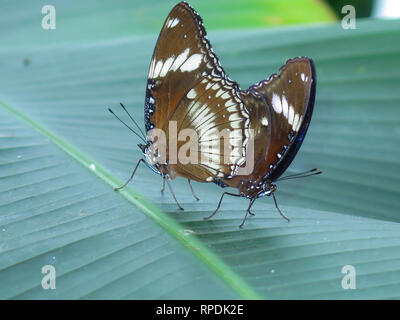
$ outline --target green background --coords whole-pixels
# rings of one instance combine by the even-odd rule
[[[276,193],[281,208],[292,220],[288,223],[280,217],[269,197],[258,200],[255,207],[256,216],[248,219],[243,229],[238,228],[247,205],[246,199],[229,199],[211,221],[203,220],[216,206],[222,190],[213,184],[192,184],[202,201],[194,202],[184,178],[171,182],[185,212],[178,211],[169,193],[160,194],[161,178],[142,166],[134,180],[122,193],[112,191],[128,177],[140,154],[137,139],[108,113],[106,106],[116,108],[123,101],[142,125],[146,74],[158,32],[174,1],[53,1],[57,14],[57,30],[43,30],[41,8],[48,1],[3,1],[0,5],[0,236],[0,299],[243,299],[380,299],[400,297],[399,138],[400,20],[357,19],[357,30],[344,30],[329,6],[320,1],[201,1],[191,2],[203,17],[211,42],[227,73],[244,88],[274,73],[289,58],[302,55],[314,58],[318,74],[317,98],[312,122],[304,144],[287,174],[318,167],[325,172],[319,177],[281,182]],[[57,274],[56,290],[42,290],[42,267],[49,264],[55,266]],[[346,264],[356,267],[356,290],[343,290],[341,270]]]

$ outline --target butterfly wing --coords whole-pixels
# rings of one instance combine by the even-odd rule
[[[202,23],[201,17],[193,10],[189,4],[182,2],[174,7],[166,19],[158,39],[149,68],[148,79],[145,102],[145,125],[147,131],[155,127],[161,129],[165,129],[171,116],[181,99],[193,86],[200,77],[211,74],[215,76],[224,77],[224,72],[212,50]]]
[[[238,170],[236,175],[222,180],[222,185],[229,186],[235,188],[239,188],[240,190],[249,188],[249,193],[254,191],[251,187],[254,182],[258,180],[259,176],[259,172],[263,172],[265,168],[266,157],[271,141],[271,118],[270,109],[267,108],[265,98],[259,93],[252,90],[240,91],[241,98],[249,115],[249,135],[250,139],[245,147],[246,151],[245,160]]]
[[[224,179],[222,183],[238,189],[246,195],[251,196],[258,193],[257,188],[261,188],[265,180],[274,181],[283,173],[293,160],[302,143],[311,119],[314,104],[316,83],[315,70],[312,60],[305,58],[295,58],[287,62],[281,69],[279,75],[275,74],[268,79],[250,87],[247,91],[242,92],[242,97],[250,116],[250,126],[252,130],[254,142],[253,152],[247,152],[245,165],[253,161],[252,171],[243,175],[238,175],[230,179]]]
[[[216,182],[221,179],[233,176],[245,160],[250,124],[249,115],[241,97],[237,84],[227,79],[210,75],[201,77],[181,100],[171,118],[172,123],[176,121],[178,133],[185,128],[196,134],[193,140],[196,145],[194,150],[195,154],[192,163],[182,163],[178,161],[176,165],[170,165],[178,175],[198,181]],[[188,142],[178,140],[178,151]]]
[[[181,130],[190,129],[197,135],[197,156],[194,162],[188,163],[181,163],[179,157],[173,161],[170,155],[178,152],[185,142],[177,140],[177,150],[170,152],[169,147],[176,141],[167,141],[167,149],[168,163],[171,177],[177,175],[198,181],[208,182],[233,175],[243,158],[246,135],[248,131],[248,115],[238,93],[240,90],[237,84],[228,78],[222,68],[208,41],[201,17],[186,2],[181,2],[172,9],[165,22],[157,42],[149,70],[145,104],[145,123],[147,131],[155,128],[162,129],[169,138],[170,122],[175,122],[178,136]],[[217,132],[223,132],[225,128],[229,130],[235,129],[227,139],[217,136]],[[231,143],[232,150],[228,153],[223,151],[225,144]]]
[[[264,155],[264,166],[263,170],[259,172],[264,174],[263,178],[273,181],[277,179],[283,173],[293,160],[303,141],[310,122],[313,110],[315,98],[316,78],[315,68],[312,60],[304,57],[300,57],[289,60],[280,70],[280,75],[274,74],[267,80],[261,82],[251,87],[250,90],[260,94],[265,98],[266,105],[269,110],[271,131],[267,149]],[[259,138],[255,137],[255,144]]]

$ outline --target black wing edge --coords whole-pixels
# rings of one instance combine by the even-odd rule
[[[297,57],[300,58],[305,58],[309,60],[311,68],[312,74],[312,81],[310,91],[309,98],[303,122],[293,141],[288,148],[288,149],[280,162],[276,166],[267,178],[271,181],[275,181],[281,176],[291,163],[296,155],[301,146],[303,142],[309,126],[311,120],[314,107],[316,92],[316,81],[317,83],[315,65],[311,58],[303,57]],[[298,59],[296,58],[287,61],[287,63],[293,60]]]

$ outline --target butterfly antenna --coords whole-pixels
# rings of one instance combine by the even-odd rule
[[[120,103],[121,106],[128,115],[133,122],[139,130],[141,133],[144,139],[146,138],[145,134],[144,133],[140,127],[134,119],[130,114],[122,103]]]
[[[130,127],[114,113],[111,109],[112,108],[108,108],[109,112],[112,114],[122,123],[131,131],[145,143],[146,143],[145,139],[136,132]]]
[[[277,179],[277,181],[287,180],[292,179],[308,177],[310,176],[322,174],[322,171],[318,171],[318,169],[316,168],[303,172],[299,173],[290,175]]]

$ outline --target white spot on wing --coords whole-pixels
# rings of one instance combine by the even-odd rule
[[[236,129],[238,129],[242,127],[242,121],[232,121],[234,122],[230,122],[230,124],[231,128]]]
[[[268,119],[265,117],[264,116],[261,120],[261,124],[264,126],[268,126]]]
[[[190,50],[189,48],[185,48],[187,49],[179,55],[178,56],[175,60],[172,66],[171,65],[171,70],[176,71],[187,58]]]
[[[207,90],[212,86],[213,86],[214,83],[212,82],[208,82],[206,86],[206,90]]]
[[[220,87],[219,83],[215,83],[213,87],[211,88],[214,90],[216,90],[220,88],[221,86]]]
[[[231,113],[233,114],[229,115],[229,121],[233,121],[238,120],[240,119],[239,115],[236,113]]]
[[[220,90],[216,93],[215,97],[218,97],[224,93],[224,90],[222,89],[218,89]]]
[[[194,118],[194,116],[198,110],[201,106],[202,105],[198,102],[192,102],[189,106],[190,110],[189,111],[189,118]]]
[[[231,99],[227,101],[226,100],[225,106],[227,107],[237,104]]]
[[[177,18],[174,19],[170,21],[169,20],[168,27],[168,28],[172,28],[176,26],[179,22],[180,20]]]
[[[287,119],[288,117],[288,104],[287,100],[285,96],[282,96],[282,110],[283,114]]]
[[[229,93],[228,92],[224,92],[226,93],[222,94],[221,98],[224,99],[229,99],[230,97]]]
[[[192,89],[188,92],[187,97],[187,98],[192,99],[194,99],[197,95],[196,91],[194,90],[196,89]]]
[[[150,66],[149,75],[148,77],[151,78],[153,78],[155,65],[155,59],[152,59]]]
[[[297,132],[298,130],[297,125],[298,127],[299,119],[300,119],[299,114],[296,114],[293,121],[292,129]]]
[[[200,66],[202,59],[202,55],[200,54],[193,54],[193,55],[189,57],[186,61],[180,68],[180,69],[182,72],[187,71],[192,71],[196,69]]]
[[[280,114],[282,111],[282,105],[280,97],[276,94],[274,92],[272,99],[272,106],[276,113]]]
[[[159,73],[160,72],[163,65],[163,62],[160,60],[159,60],[156,65],[154,71],[154,73],[152,77],[154,78],[158,77]]]
[[[288,121],[291,126],[293,124],[294,116],[294,109],[292,105],[291,104],[289,110],[289,114]]]
[[[235,112],[239,110],[237,108],[234,104],[233,106],[229,106],[227,109],[228,112]]]
[[[303,116],[300,116],[296,124],[297,125],[293,127],[293,130],[297,132],[299,131],[303,118]]]
[[[160,72],[159,77],[164,77],[166,75],[170,68],[174,60],[174,56],[173,56],[169,58],[165,61],[165,62]]]

